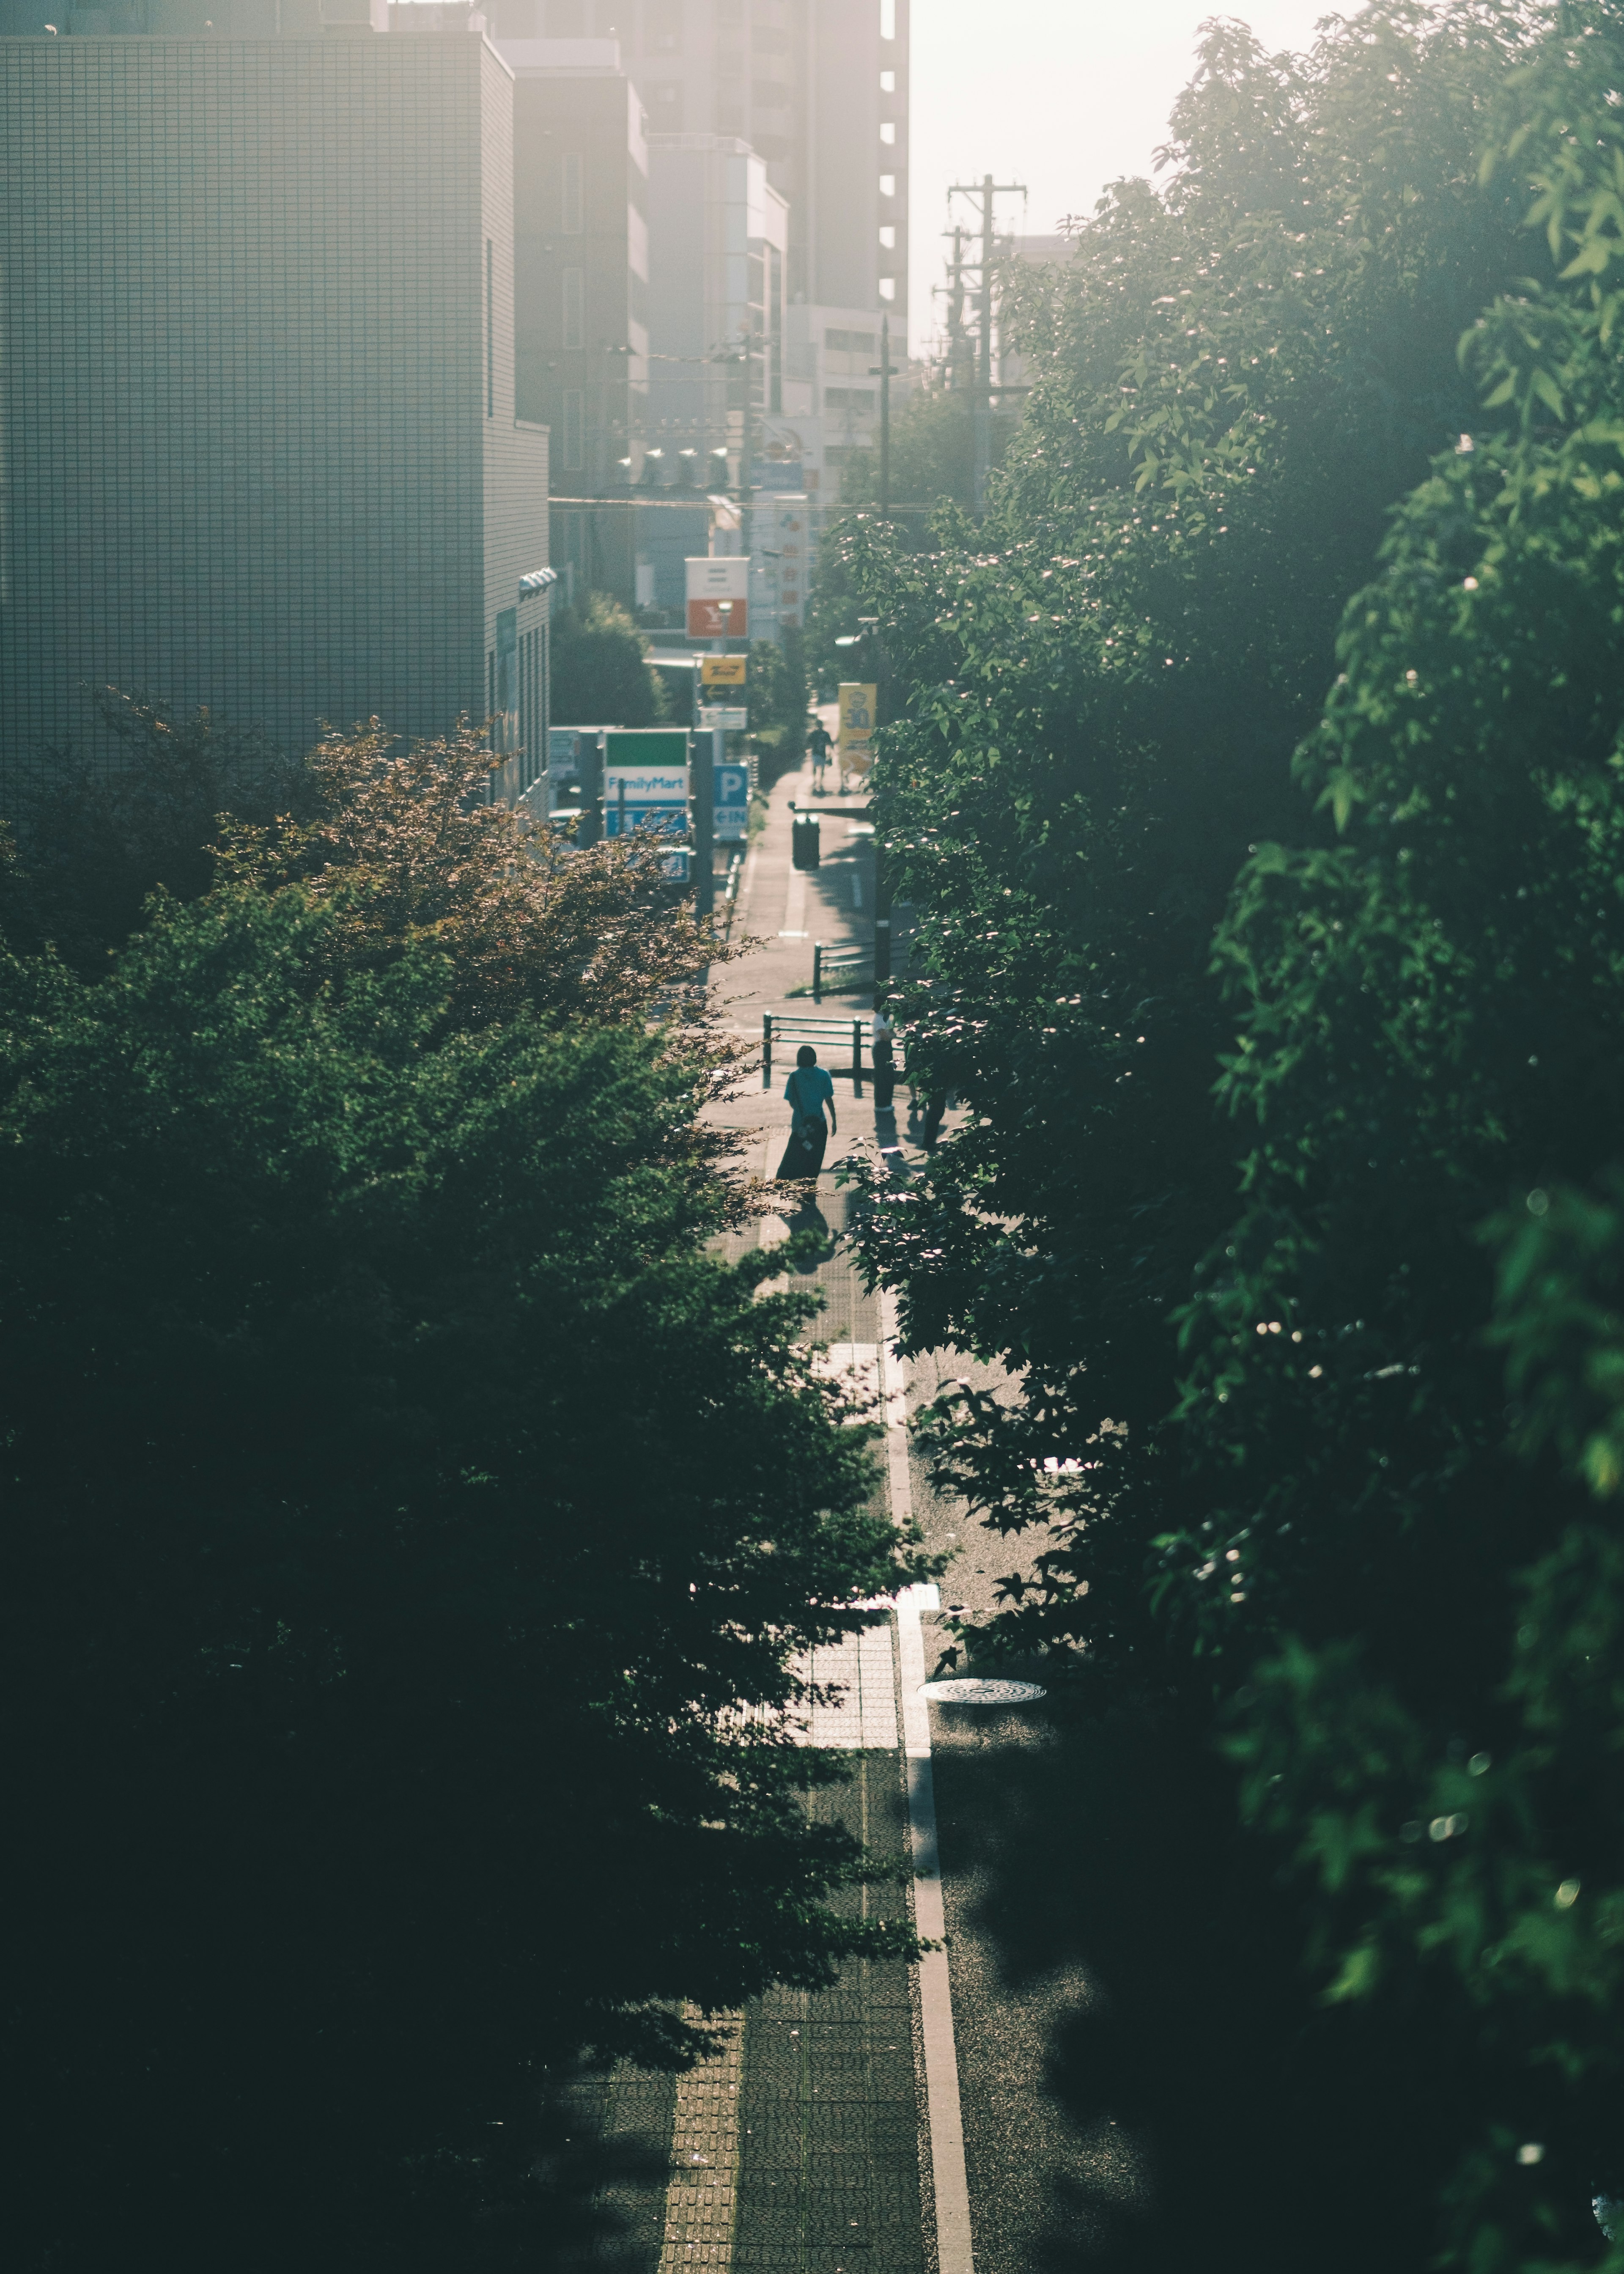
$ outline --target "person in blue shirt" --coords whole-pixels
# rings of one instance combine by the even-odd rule
[[[828,1134],[838,1127],[831,1078],[816,1062],[816,1053],[810,1045],[802,1045],[797,1052],[797,1065],[786,1082],[783,1096],[791,1104],[793,1118],[789,1140],[776,1174],[778,1180],[816,1178],[822,1167]]]

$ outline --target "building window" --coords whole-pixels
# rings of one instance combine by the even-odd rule
[[[896,280],[894,276],[883,276],[879,281],[879,293],[882,299],[888,302],[894,300],[896,294]]]
[[[887,121],[880,124],[880,139],[883,144],[892,147],[896,141],[896,126],[894,122]]]
[[[896,195],[896,177],[894,173],[883,173],[879,178],[879,187],[881,195],[888,199],[892,198]]]
[[[584,466],[584,440],[583,395],[581,390],[565,390],[562,395],[561,464],[567,471],[581,471]]]
[[[579,268],[567,268],[562,273],[562,346],[566,350],[583,349],[584,343],[583,302],[583,271]]]
[[[894,70],[889,69],[881,72],[879,78],[880,90],[884,93],[891,94],[896,92],[896,73]]]
[[[879,231],[879,241],[882,246],[888,250],[895,250],[897,236],[895,225],[891,224],[881,225]]]
[[[877,351],[877,337],[874,334],[827,328],[824,334],[825,350],[839,352],[871,355]]]
[[[494,319],[493,298],[493,243],[488,237],[485,244],[485,338],[486,405],[487,418],[494,416]]]
[[[562,185],[560,230],[563,234],[578,234],[583,232],[583,160],[580,154],[568,154],[562,157]]]

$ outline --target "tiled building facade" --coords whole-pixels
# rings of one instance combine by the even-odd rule
[[[403,734],[432,734],[494,712],[513,759],[498,787],[515,794],[545,752],[547,524],[547,433],[515,417],[513,77],[483,39],[402,40],[329,33],[323,37],[0,39],[0,157],[5,177],[0,327],[0,759],[28,762],[44,747],[94,740],[86,684],[109,683],[261,727],[289,749],[306,745],[322,718],[339,725],[375,714]]]

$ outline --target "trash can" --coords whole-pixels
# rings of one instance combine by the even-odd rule
[[[793,821],[792,855],[795,870],[816,870],[820,865],[820,818],[817,815],[804,816],[797,815]]]

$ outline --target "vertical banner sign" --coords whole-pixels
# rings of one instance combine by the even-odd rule
[[[714,773],[714,834],[717,841],[744,841],[748,835],[748,770],[744,761],[717,763]]]
[[[687,629],[689,638],[741,638],[748,636],[748,557],[741,554],[686,557]]]
[[[604,834],[611,839],[645,825],[680,838],[687,836],[690,788],[689,736],[687,729],[608,730],[604,736],[603,801]]]
[[[877,689],[876,684],[841,682],[838,688],[838,762],[842,774],[867,775],[872,762]]]

